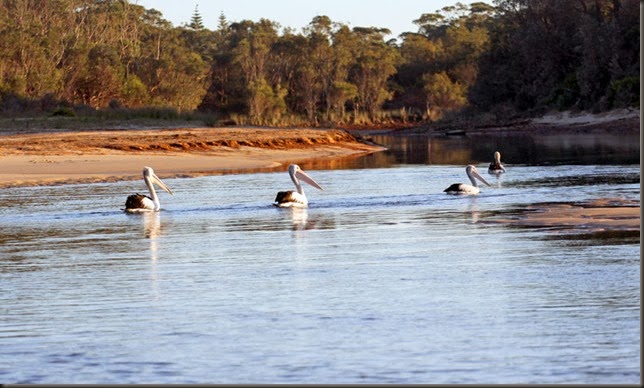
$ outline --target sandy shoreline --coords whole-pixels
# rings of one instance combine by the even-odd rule
[[[0,136],[0,149],[2,168],[0,172],[0,188],[43,185],[102,182],[139,179],[143,166],[151,166],[161,178],[184,177],[275,168],[312,159],[328,159],[381,151],[384,147],[362,143],[346,132],[337,130],[238,128],[182,128],[176,129],[115,130],[50,133]]]

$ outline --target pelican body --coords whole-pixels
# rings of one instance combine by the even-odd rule
[[[156,184],[171,195],[174,193],[157,177],[152,168],[146,166],[143,170],[143,178],[151,196],[144,195],[137,193],[138,194],[129,195],[126,200],[125,207],[125,211],[133,213],[138,212],[160,211],[160,202],[156,193],[154,186]]]
[[[308,201],[306,196],[304,193],[300,180],[307,183],[316,188],[323,190],[323,188],[316,182],[296,164],[291,164],[288,169],[290,177],[296,187],[296,191],[281,191],[277,193],[274,203],[275,206],[280,207],[298,207],[302,208],[308,206]]]
[[[500,160],[501,158],[500,152],[496,151],[494,154],[494,161],[489,165],[488,172],[491,173],[497,174],[506,172],[506,171]]]
[[[457,183],[453,184],[443,191],[450,194],[457,194],[474,195],[479,194],[480,190],[477,184],[476,179],[480,180],[483,183],[491,187],[491,186],[478,172],[475,166],[469,164],[466,168],[466,173],[472,184]]]

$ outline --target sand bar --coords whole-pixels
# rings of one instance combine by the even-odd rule
[[[522,227],[548,227],[552,228],[582,230],[589,232],[612,230],[631,231],[639,231],[641,222],[639,201],[635,201],[618,198],[602,198],[582,203],[539,203],[528,206],[511,217],[504,216],[488,218],[485,222],[505,224]]]
[[[99,182],[139,179],[143,166],[152,166],[160,177],[185,177],[272,168],[313,159],[332,158],[382,151],[384,147],[362,143],[345,131],[308,129],[222,128],[180,128],[171,129],[113,130],[18,134],[0,135],[0,188],[41,185]]]

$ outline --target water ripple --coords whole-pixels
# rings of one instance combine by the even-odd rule
[[[131,187],[125,183],[6,189],[0,196],[0,251],[0,376],[7,383],[635,383],[640,380],[639,246],[631,241],[635,236],[560,235],[557,231],[531,228],[518,229],[484,222],[491,215],[511,212],[533,203],[615,197],[639,202],[639,166],[559,166],[514,166],[475,197],[450,196],[441,190],[464,177],[463,167],[407,165],[394,168],[315,170],[313,175],[326,191],[307,189],[310,205],[308,209],[280,209],[271,205],[277,190],[289,187],[288,175],[272,172],[169,180],[176,195],[163,197],[161,213],[127,214],[120,210]]]

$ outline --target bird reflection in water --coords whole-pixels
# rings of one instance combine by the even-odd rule
[[[469,197],[470,202],[465,213],[470,215],[471,217],[471,223],[477,223],[479,220],[480,214],[479,207],[476,201],[478,199],[475,197]]]
[[[150,272],[150,295],[155,299],[160,299],[159,284],[159,278],[157,270],[157,266],[159,254],[159,249],[158,238],[161,233],[161,223],[160,218],[161,216],[159,212],[147,212],[136,215],[140,215],[143,223],[143,234],[144,238],[149,240]]]
[[[308,213],[307,208],[300,208],[292,207],[291,210],[291,214],[293,226],[293,230],[303,230],[307,229]]]
[[[496,179],[496,185],[493,186],[497,188],[502,188],[502,182],[503,182],[505,178],[505,174],[501,173],[499,174],[491,174],[489,175],[494,175]]]
[[[144,226],[144,237],[150,240],[150,247],[149,251],[151,260],[156,261],[158,258],[158,243],[157,238],[160,234],[161,229],[160,216],[160,212],[149,212],[147,213],[141,214],[143,220]]]
[[[151,212],[142,214],[144,225],[144,234],[145,238],[151,239],[153,240],[157,238],[160,233],[160,213],[156,212]]]
[[[288,212],[292,222],[292,230],[297,231],[319,229],[335,229],[335,223],[333,219],[321,214],[314,212],[313,217],[309,213],[309,209],[305,208],[290,208]]]

